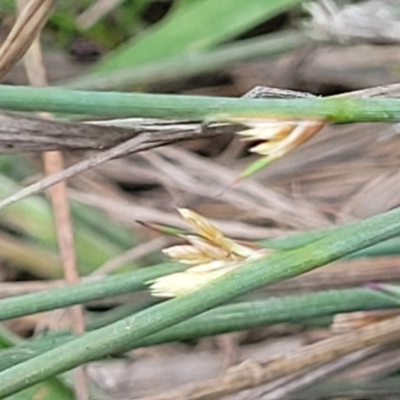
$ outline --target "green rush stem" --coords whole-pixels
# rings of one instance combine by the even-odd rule
[[[73,340],[4,371],[0,373],[0,397],[5,397],[52,376],[76,367],[84,363],[116,353],[154,333],[206,311],[250,290],[301,274],[344,256],[400,234],[400,208],[394,210],[347,227],[341,231],[334,232],[319,240],[297,249],[277,252],[258,260],[250,262],[246,265],[209,283],[198,290],[183,296],[161,303],[100,329],[82,335]]]
[[[158,277],[172,273],[183,271],[187,266],[174,263],[169,263],[158,266],[148,267],[130,272],[88,281],[75,285],[7,298],[0,300],[0,321],[6,320],[32,314],[84,303],[113,296],[145,289],[149,286],[146,283]],[[334,227],[319,231],[306,232],[283,238],[265,240],[260,242],[261,245],[277,250],[289,250],[303,246],[334,232],[340,233],[357,223],[346,226]],[[371,247],[368,254],[365,248],[359,252],[352,254],[352,258],[359,254],[373,255],[373,249],[379,250],[384,243]],[[393,246],[396,250],[399,246],[396,239]],[[384,249],[390,245],[390,240]]]
[[[271,298],[264,300],[249,301],[222,306],[189,319],[128,345],[119,351],[129,351],[135,348],[160,344],[175,341],[182,341],[269,325],[285,322],[303,322],[308,319],[324,316],[329,316],[338,313],[366,310],[395,308],[399,307],[398,301],[368,289],[360,288],[333,290],[319,292],[308,294]],[[63,333],[47,334],[43,337],[0,352],[0,371],[4,370],[43,353],[74,339],[73,335],[68,332]],[[109,312],[108,322],[115,322],[120,315],[125,317],[137,311],[133,305],[122,306],[114,312]],[[106,324],[102,317],[98,318],[87,326],[88,330],[102,327]]]
[[[289,236],[263,240],[257,242],[259,245],[276,250],[288,250],[303,246],[321,238],[336,231],[339,232],[346,228],[343,226],[333,226],[328,228],[297,233]],[[362,257],[368,257],[392,255],[400,253],[400,237],[396,237],[391,239],[363,249],[353,253],[345,259],[352,259]],[[358,223],[347,224],[347,227]]]
[[[153,94],[109,92],[101,92],[79,91],[56,88],[36,88],[32,87],[0,85],[0,109],[19,111],[47,111],[61,113],[86,114],[119,117],[125,116],[148,118],[181,118],[197,120],[212,120],[216,117],[223,115],[228,116],[259,117],[280,118],[323,119],[329,122],[347,123],[352,122],[400,121],[400,99],[370,99],[340,98],[272,99],[231,98],[217,97]]]
[[[148,282],[161,276],[176,272],[180,272],[187,268],[187,266],[175,263],[169,263],[156,266],[143,268],[130,273],[120,274],[60,288],[8,298],[0,300],[0,321],[32,314],[36,313],[83,303],[95,300],[146,289],[148,286]]]

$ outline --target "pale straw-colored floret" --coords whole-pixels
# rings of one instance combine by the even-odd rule
[[[251,128],[237,133],[245,138],[243,140],[260,141],[265,141],[250,149],[250,151],[261,155],[270,157],[271,160],[276,159],[281,157],[311,138],[323,127],[322,121],[272,121],[268,122],[256,121],[249,121],[245,124]]]
[[[268,250],[250,245],[244,245],[226,237],[213,225],[207,220],[198,214],[188,209],[178,209],[182,216],[195,231],[198,235],[180,235],[191,244],[176,246],[163,250],[164,253],[174,260],[187,264],[192,265],[192,267],[181,273],[177,273],[161,277],[153,281],[150,288],[153,295],[163,297],[174,297],[186,294],[201,287],[208,282],[217,278],[243,265],[250,260],[256,259],[268,253]]]
[[[192,268],[182,273],[177,273],[169,275],[156,279],[151,286],[151,292],[153,296],[160,297],[176,297],[184,295],[196,290],[211,281],[225,274],[231,270],[229,269],[223,268],[205,272],[200,272],[192,271]]]
[[[259,154],[263,157],[252,164],[241,174],[241,178],[248,177],[263,168],[271,162],[285,155],[308,140],[321,130],[324,125],[324,121],[314,120],[286,120],[266,119],[248,116],[238,117],[226,116],[220,115],[218,120],[239,124],[249,128],[236,133],[242,137],[242,140],[260,142],[255,147],[250,148],[250,152]]]

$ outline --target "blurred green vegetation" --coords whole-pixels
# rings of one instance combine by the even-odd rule
[[[0,217],[0,223],[5,231],[0,236],[3,235],[3,242],[7,242],[7,246],[2,246],[2,256],[21,269],[37,276],[49,278],[61,277],[61,270],[56,256],[57,252],[57,242],[51,205],[47,198],[43,196],[36,196],[17,203],[3,211]],[[133,247],[137,243],[132,232],[127,228],[111,219],[103,212],[91,207],[73,202],[71,206],[78,262],[81,274],[86,275],[92,272],[108,260]],[[1,155],[0,160],[0,196],[3,197],[17,190],[21,182],[32,174],[32,166],[27,160],[20,156]],[[33,251],[24,257],[24,252],[28,252]],[[137,267],[133,263],[130,267]]]

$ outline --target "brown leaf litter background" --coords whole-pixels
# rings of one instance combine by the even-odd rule
[[[306,230],[323,228],[365,218],[391,209],[400,205],[400,129],[392,124],[360,124],[326,127],[315,137],[299,149],[272,164],[252,178],[232,187],[236,177],[253,158],[246,153],[245,145],[230,133],[162,147],[108,161],[71,179],[69,194],[71,198],[99,208],[140,235],[144,246],[149,242],[154,245],[127,252],[124,261],[160,250],[169,242],[139,226],[137,220],[186,227],[175,210],[179,207],[191,208],[208,217],[224,232],[232,237],[250,240],[287,235]],[[264,365],[282,354],[301,354],[303,346],[327,338],[335,339],[328,330],[310,329],[289,324],[276,326],[205,339],[196,344],[172,344],[132,351],[128,360],[111,363],[98,363],[90,367],[90,376],[115,399],[148,398],[163,399],[155,395],[183,384],[199,382],[224,375],[228,366],[250,359],[255,363],[241,365],[236,379],[253,379],[255,388],[226,397],[232,400],[296,398],[296,389],[304,386],[306,377],[310,383],[331,375],[326,388],[340,396],[349,393],[351,380],[368,381],[369,377],[386,376],[400,367],[399,349],[371,347],[329,363],[306,374],[295,373],[263,386],[258,362]],[[187,94],[240,96],[258,85],[287,88],[326,95],[400,82],[400,54],[398,44],[379,46],[370,44],[343,46],[332,46],[324,44],[299,50],[273,61],[258,61],[233,65],[217,74],[202,77],[196,85],[186,81],[155,85],[151,90],[159,92],[177,91]],[[109,148],[139,134],[120,128],[108,128],[101,125],[62,123],[5,113],[0,115],[0,151],[5,152],[31,151],[26,156],[39,166],[39,151],[64,150],[68,166],[87,159],[95,150]],[[277,293],[345,287],[377,280],[392,282],[400,280],[400,258],[396,256],[364,260],[346,261],[273,286],[267,290]],[[85,70],[87,65],[70,59],[63,53],[44,54],[44,60],[50,80],[62,80]],[[60,281],[32,282],[0,282],[0,295],[24,293],[61,285]],[[366,314],[343,316],[347,343],[359,340],[352,331],[354,324],[365,319]],[[20,63],[6,77],[6,83],[26,84]],[[29,317],[12,323],[21,331],[32,329],[42,317]],[[196,398],[178,390],[172,398]],[[206,387],[201,383],[189,389],[195,392]],[[89,23],[82,14],[82,23]],[[319,392],[316,384],[314,394]]]

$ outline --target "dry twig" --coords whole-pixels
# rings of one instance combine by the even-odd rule
[[[271,390],[268,390],[268,384],[266,388],[255,389],[256,393],[260,393],[262,400],[280,400],[287,397],[290,394],[302,389],[304,386],[308,386],[326,378],[333,374],[350,366],[378,352],[381,349],[378,347],[374,347],[351,354],[305,373],[298,374],[299,376],[286,377],[287,382]],[[253,397],[253,399],[260,398],[258,395],[257,397]]]
[[[80,281],[77,266],[72,224],[67,193],[66,181],[63,181],[51,188],[50,195],[53,206],[55,218],[57,235],[65,281],[69,284],[74,284]],[[26,52],[24,59],[25,68],[30,84],[37,87],[47,86],[46,71],[42,59],[42,53],[39,38],[40,31],[38,31],[33,41],[28,49],[21,46]],[[54,151],[44,153],[43,156],[45,171],[47,175],[52,175],[64,169],[63,162],[63,157],[60,152]],[[87,376],[83,367],[75,369],[75,389],[77,400],[87,400],[89,396]],[[73,331],[77,334],[85,332],[85,324],[83,310],[82,306],[74,306],[69,309],[70,318]],[[22,15],[29,9],[30,5],[34,1],[22,0],[18,0],[19,13]],[[52,2],[45,3],[41,3],[47,5],[47,9],[43,11],[43,15],[49,16],[52,8]],[[40,116],[45,119],[52,120],[52,115],[48,113],[41,113]],[[41,26],[42,28],[47,19],[43,19]],[[15,41],[18,42],[18,36]]]
[[[255,387],[278,378],[312,367],[317,367],[359,350],[364,349],[398,340],[398,334],[400,330],[400,317],[394,317],[345,334],[334,336],[311,345],[303,347],[296,351],[264,365],[253,362],[246,362],[235,368],[229,370],[222,376],[199,383],[189,384],[158,396],[152,396],[141,399],[144,400],[197,400],[219,398],[244,389]]]
[[[78,16],[76,22],[78,27],[84,30],[89,29],[101,19],[115,8],[119,6],[124,0],[97,0],[95,3]]]
[[[0,79],[1,81],[13,66],[25,53],[40,32],[47,20],[51,12],[54,0],[30,0],[26,7],[24,9],[19,15],[11,31],[2,45],[0,49]]]

